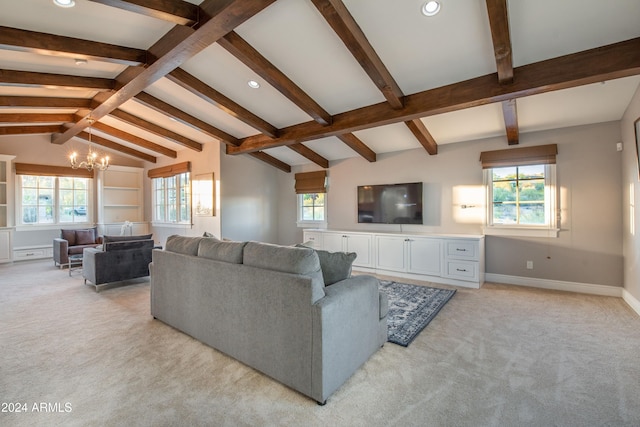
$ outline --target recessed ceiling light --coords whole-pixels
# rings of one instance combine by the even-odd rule
[[[439,2],[437,1],[427,1],[423,6],[421,10],[424,15],[427,16],[433,16],[437,14],[440,10],[441,6]]]
[[[256,89],[260,87],[260,85],[257,81],[251,80],[247,82],[248,86],[254,89]]]
[[[84,65],[85,65],[89,62],[86,59],[78,58],[75,59],[75,64],[79,66]]]
[[[53,3],[58,6],[66,8],[69,8],[75,6],[75,1],[73,0],[53,0]]]

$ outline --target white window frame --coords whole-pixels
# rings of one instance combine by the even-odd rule
[[[190,172],[184,172],[179,174],[168,177],[164,177],[152,178],[152,206],[153,214],[152,224],[155,226],[173,226],[177,225],[188,226],[193,226],[192,197],[192,180]],[[189,179],[188,192],[188,207],[189,217],[185,219],[181,217],[180,189],[183,188],[182,181],[184,175],[188,175]],[[158,219],[157,214],[157,206],[159,206],[156,199],[156,180],[164,180],[164,204],[160,204],[164,210],[164,219]],[[168,188],[166,180],[176,178],[176,192],[175,205],[170,206],[168,194]],[[170,221],[167,219],[170,208],[174,208],[176,212],[176,221]]]
[[[304,228],[327,228],[327,218],[328,208],[327,210],[328,200],[327,193],[323,193],[325,194],[324,201],[324,220],[303,220],[303,198],[304,194],[297,194],[297,226]],[[318,194],[316,193],[305,193],[308,194]]]
[[[484,234],[489,235],[523,237],[548,237],[557,238],[560,230],[558,229],[559,218],[557,195],[557,187],[556,164],[545,164],[545,225],[497,224],[493,224],[493,168],[488,168],[483,170],[484,178],[484,184],[486,196],[486,214],[484,230]]]
[[[15,216],[16,230],[21,231],[36,229],[59,229],[60,227],[71,228],[80,227],[78,228],[86,227],[94,224],[93,205],[93,190],[94,186],[92,178],[85,178],[88,180],[87,187],[87,199],[85,221],[61,222],[59,210],[60,204],[60,187],[59,180],[62,178],[81,178],[72,176],[50,176],[44,175],[31,174],[27,175],[16,175],[15,183],[16,193]],[[53,212],[53,222],[45,223],[27,223],[23,222],[23,188],[22,183],[23,181],[22,176],[50,177],[54,179],[53,197],[54,197],[52,206]]]

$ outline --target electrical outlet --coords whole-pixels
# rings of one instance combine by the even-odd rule
[[[533,269],[533,261],[527,261],[526,264],[526,268],[529,269]]]

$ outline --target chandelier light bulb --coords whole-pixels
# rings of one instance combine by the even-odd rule
[[[423,5],[422,9],[422,13],[426,16],[433,16],[437,14],[440,10],[441,6],[439,2],[437,1],[428,1]]]

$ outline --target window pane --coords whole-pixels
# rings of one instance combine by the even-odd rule
[[[544,188],[544,178],[539,180],[535,180],[521,181],[519,191],[520,201],[537,201],[544,202],[545,195]]]
[[[493,204],[493,222],[497,224],[517,224],[517,213],[516,204],[511,203],[509,204],[499,203],[501,204]]]
[[[545,173],[545,169],[544,165],[532,165],[528,166],[522,166],[518,167],[518,175],[520,179],[535,178],[543,178]]]
[[[319,221],[323,221],[324,219],[324,208],[322,207],[316,207],[314,210],[314,220]]]
[[[515,181],[505,181],[501,182],[495,182],[493,185],[493,200],[494,204],[502,202],[514,202],[517,200],[516,183]]]
[[[302,212],[302,220],[309,221],[313,220],[313,207],[303,207]]]
[[[493,175],[493,181],[508,179],[515,179],[517,175],[517,168],[515,167],[507,167],[503,168],[494,168],[492,169]]]
[[[69,177],[62,177],[60,178],[59,179],[59,187],[62,189],[73,189],[73,178]]]
[[[36,223],[37,219],[37,207],[33,206],[23,206],[23,212],[22,221],[27,224]]]
[[[544,203],[525,203],[520,203],[519,214],[519,220],[520,224],[529,225],[543,225],[545,222],[545,212]]]

